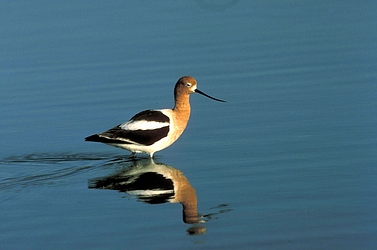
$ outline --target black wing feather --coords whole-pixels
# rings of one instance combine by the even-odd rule
[[[168,122],[170,121],[169,117],[162,113],[162,112],[154,110],[145,110],[133,116],[130,120],[131,121],[139,121],[143,120],[148,121],[154,121],[164,123],[164,122]]]
[[[85,138],[85,141],[89,141],[106,143],[115,144],[139,144],[149,146],[153,144],[163,138],[166,137],[169,132],[169,125],[157,129],[149,130],[128,130],[122,129],[121,124],[117,126],[106,131],[102,133],[89,136]],[[159,111],[153,110],[146,110],[137,114],[130,119],[130,121],[154,121],[164,123],[169,123],[170,121],[169,117]]]
[[[148,130],[125,130],[123,129],[119,126],[118,126],[100,134],[100,136],[110,139],[114,141],[115,139],[116,143],[119,143],[132,144],[133,141],[134,142],[138,144],[145,145],[149,146],[153,144],[164,137],[166,137],[169,132],[169,126],[165,126],[158,129]],[[130,142],[122,140],[122,138],[132,141],[132,142]]]

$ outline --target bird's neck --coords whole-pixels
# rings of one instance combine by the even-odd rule
[[[175,97],[175,105],[173,109],[175,112],[180,113],[188,113],[189,116],[190,112],[190,109],[191,111],[189,100],[189,95],[180,95]]]
[[[175,98],[175,105],[173,109],[175,119],[176,123],[175,124],[175,128],[177,131],[177,137],[179,137],[183,132],[187,125],[190,115],[190,110],[189,95],[182,95],[184,96],[179,96]]]

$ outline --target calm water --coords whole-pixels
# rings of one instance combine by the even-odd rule
[[[377,244],[377,84],[377,14],[377,3],[372,1],[356,4],[345,2],[334,4],[323,1],[310,2],[288,1],[196,1],[182,3],[146,1],[141,3],[122,1],[103,2],[81,1],[9,1],[0,5],[0,72],[1,78],[0,109],[0,134],[2,141],[0,155],[0,249],[194,249],[375,249]],[[135,162],[127,158],[128,152],[104,145],[84,142],[83,137],[103,131],[128,119],[139,111],[151,108],[167,108],[173,105],[173,86],[181,75],[193,75],[198,81],[199,90],[229,102],[218,103],[197,95],[191,96],[192,112],[188,128],[176,143],[156,155],[155,161],[141,158]]]

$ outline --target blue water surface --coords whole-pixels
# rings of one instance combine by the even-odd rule
[[[0,135],[2,139],[0,155],[0,249],[290,249],[374,249],[377,244],[377,97],[377,32],[377,4],[373,1],[331,3],[327,1],[304,2],[292,1],[197,1],[184,2],[130,1],[9,1],[1,4],[0,13],[0,109]],[[199,89],[228,103],[218,103],[199,95],[191,95],[192,111],[189,124],[181,138],[169,148],[157,153],[153,162],[141,154],[136,160],[128,158],[129,152],[100,144],[83,142],[86,136],[103,131],[127,120],[139,111],[152,108],[171,108],[173,104],[173,87],[178,78],[189,74],[197,79]]]

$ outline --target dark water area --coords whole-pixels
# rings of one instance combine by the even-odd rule
[[[0,135],[2,139],[0,155],[0,249],[275,249],[374,249],[377,244],[377,97],[377,32],[377,4],[372,1],[362,3],[317,1],[312,3],[292,1],[278,3],[269,1],[189,1],[184,3],[144,2],[33,1],[3,2],[0,11],[0,86]],[[196,78],[200,90],[228,102],[219,103],[195,94],[190,97],[192,111],[188,126],[178,141],[168,148],[157,153],[153,161],[141,154],[136,159],[128,158],[130,152],[100,144],[84,142],[86,136],[103,131],[123,122],[141,110],[173,107],[173,85],[182,75],[191,75]]]

